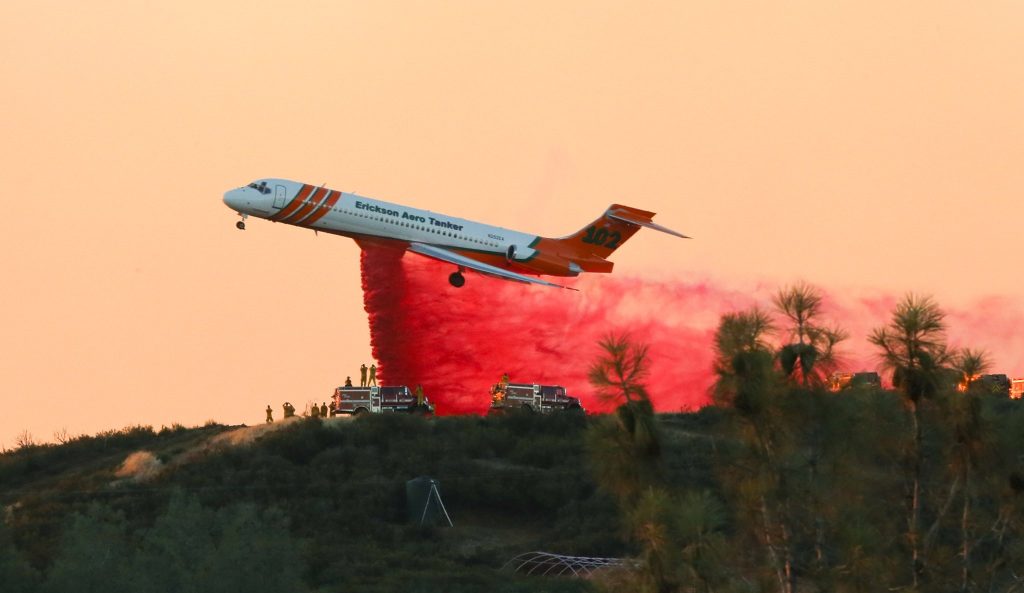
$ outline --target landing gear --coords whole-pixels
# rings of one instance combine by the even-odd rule
[[[240,230],[245,230],[245,221],[248,216],[249,215],[245,214],[239,213],[241,217],[242,220],[236,222],[236,228]]]
[[[461,271],[453,272],[449,277],[449,281],[451,285],[457,288],[462,287],[465,283],[465,278]]]

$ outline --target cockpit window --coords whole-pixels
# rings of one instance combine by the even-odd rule
[[[268,194],[272,192],[267,185],[266,181],[259,182],[255,182],[249,183],[247,187],[252,188],[258,190],[262,194]]]

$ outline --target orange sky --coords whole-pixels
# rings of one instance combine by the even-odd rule
[[[1024,5],[1018,2],[887,2],[687,3],[509,2],[53,2],[0,2],[0,156],[6,200],[0,231],[4,281],[0,287],[0,445],[11,446],[22,429],[45,441],[59,428],[76,434],[138,423],[260,422],[264,405],[324,398],[370,354],[358,276],[358,250],[351,241],[255,220],[243,234],[220,198],[225,190],[261,176],[286,177],[541,234],[560,235],[577,229],[614,201],[657,211],[659,222],[697,237],[689,242],[644,232],[615,255],[617,274],[684,277],[694,272],[730,283],[785,282],[800,278],[829,287],[928,292],[950,306],[993,294],[1024,302],[1021,268],[1024,172]]]

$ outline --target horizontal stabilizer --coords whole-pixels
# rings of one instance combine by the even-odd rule
[[[525,283],[536,284],[545,286],[575,290],[575,289],[517,273],[475,260],[450,250],[435,246],[422,243],[410,243],[408,250],[421,255],[456,265],[462,268],[470,269],[482,274],[502,279]]]
[[[607,214],[608,217],[628,223],[656,230],[682,238],[692,238],[653,222],[649,217],[643,217],[631,212],[610,210]]]

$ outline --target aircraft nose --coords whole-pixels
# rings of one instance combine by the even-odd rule
[[[243,190],[239,189],[227,191],[223,196],[223,200],[226,205],[233,210],[240,211],[244,204]]]

